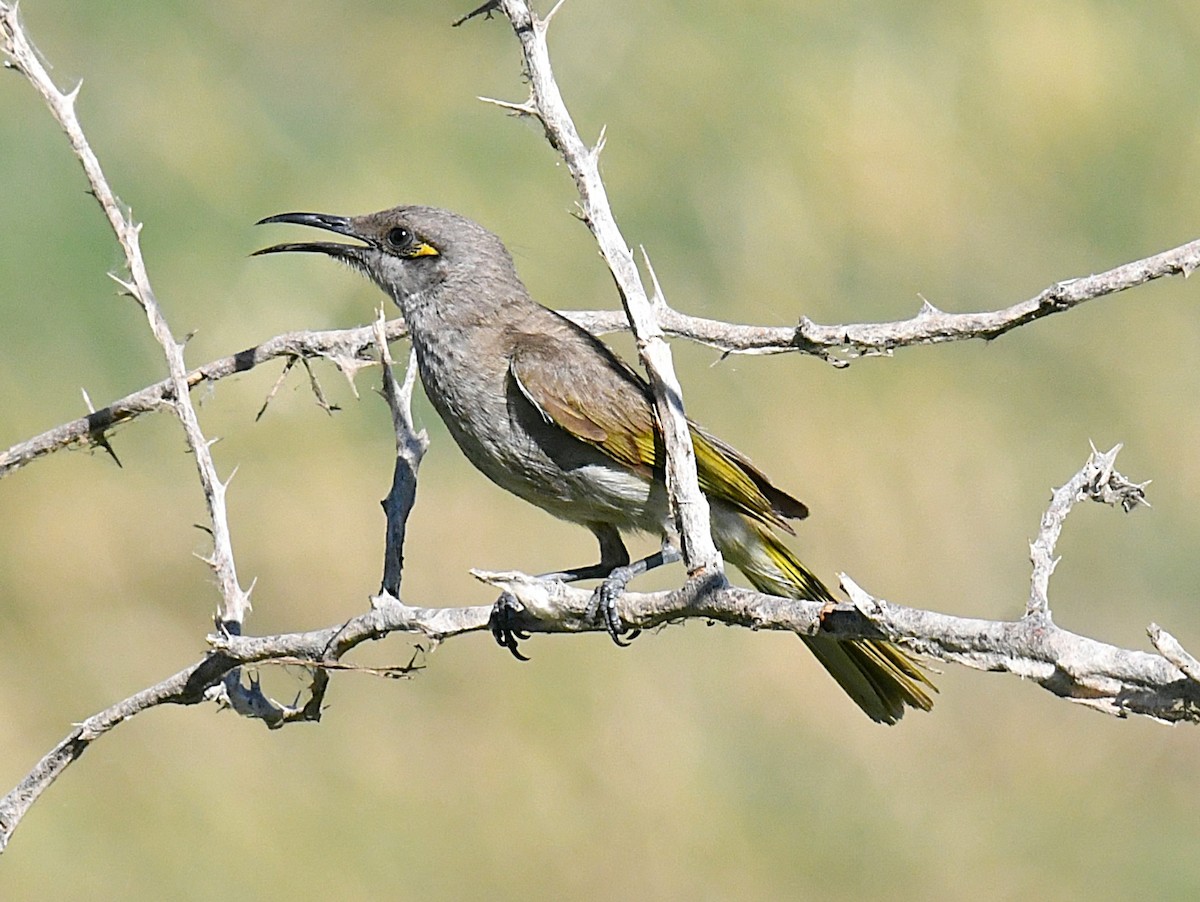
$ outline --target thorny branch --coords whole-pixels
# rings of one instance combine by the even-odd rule
[[[1200,666],[1173,637],[1153,624],[1149,629],[1154,645],[1163,655],[1123,649],[1059,628],[1050,620],[1048,607],[1029,610],[1016,621],[986,621],[900,606],[871,596],[844,573],[841,578],[851,602],[837,605],[778,598],[726,585],[711,577],[694,578],[678,589],[655,593],[627,593],[618,601],[622,620],[643,630],[694,618],[757,630],[780,630],[807,635],[820,633],[841,638],[886,638],[932,658],[981,670],[1008,672],[1033,681],[1061,697],[1115,716],[1144,715],[1161,721],[1200,723]],[[420,636],[428,648],[453,637],[488,628],[489,606],[424,608],[407,605],[387,593],[372,599],[372,610],[341,625],[311,632],[263,637],[211,636],[214,652],[200,662],[88,719],[52,750],[0,804],[0,850],[26,810],[46,786],[95,739],[130,716],[160,704],[194,704],[212,696],[211,684],[239,666],[282,662],[332,666],[357,645],[399,631]],[[1035,555],[1050,559],[1064,517],[1077,500],[1092,500],[1129,511],[1145,502],[1142,484],[1132,483],[1115,469],[1116,448],[1106,453],[1093,452],[1081,470],[1054,494],[1035,543]],[[591,592],[511,573],[477,573],[478,578],[516,595],[527,609],[519,628],[538,633],[577,633],[602,629],[585,616]],[[319,692],[314,688],[313,699],[291,719],[319,720]]]
[[[945,313],[926,305],[911,319],[882,323],[818,325],[805,318],[799,328],[742,325],[683,314],[657,301],[656,314],[666,334],[708,345],[727,353],[760,354],[793,352],[812,353],[845,366],[846,355],[859,356],[886,355],[899,348],[971,339],[992,339],[1042,317],[1074,308],[1083,303],[1170,275],[1188,275],[1200,265],[1200,240],[1097,274],[1056,282],[1030,299],[996,311],[973,313]],[[187,373],[188,387],[211,384],[278,358],[326,358],[350,375],[373,362],[368,355],[374,341],[371,325],[349,329],[293,332],[276,336],[236,354],[207,363]],[[38,458],[81,443],[102,445],[109,431],[146,413],[160,410],[173,396],[172,382],[168,379],[134,392],[89,415],[61,425],[0,452],[0,478]],[[563,311],[564,315],[598,335],[629,329],[628,321],[621,311]],[[404,322],[398,318],[385,324],[388,341],[400,340],[408,334]]]
[[[1019,327],[1051,315],[1071,310],[1081,304],[1169,276],[1188,276],[1200,266],[1200,239],[1099,273],[1057,281],[1030,298],[994,311],[958,313],[941,311],[925,300],[915,316],[892,322],[820,325],[803,316],[797,327],[774,327],[732,324],[683,314],[664,306],[656,310],[664,333],[704,343],[727,353],[768,354],[798,351],[815,355],[836,366],[845,366],[859,357],[888,356],[900,348],[973,339],[993,340]],[[621,329],[616,312],[586,312],[572,314],[578,323],[596,332]]]
[[[525,70],[530,84],[530,99],[524,104],[490,101],[539,121],[551,146],[561,155],[577,187],[582,218],[592,232],[615,280],[653,392],[656,413],[666,454],[666,479],[671,508],[679,533],[682,555],[690,573],[722,573],[722,562],[711,535],[708,502],[700,490],[690,432],[684,411],[682,390],[674,370],[671,353],[656,316],[655,305],[664,303],[662,292],[646,259],[654,287],[653,301],[647,296],[631,250],[614,219],[599,169],[599,159],[604,143],[603,132],[594,147],[588,147],[579,135],[552,72],[547,41],[548,27],[562,3],[556,4],[544,18],[539,18],[525,0],[500,0],[496,5],[486,4],[470,15],[498,9],[508,18],[522,49]]]
[[[1132,483],[1115,470],[1116,448],[1106,454],[1094,452],[1080,472],[1054,494],[1030,553],[1035,572],[1024,616],[1010,623],[968,619],[895,605],[871,596],[844,574],[841,579],[851,603],[831,605],[772,597],[728,586],[718,572],[703,573],[676,590],[649,594],[627,593],[618,602],[624,622],[643,629],[695,618],[744,627],[849,638],[882,637],[939,660],[1018,674],[1065,698],[1119,716],[1138,714],[1170,722],[1200,722],[1200,663],[1171,636],[1153,623],[1148,632],[1160,655],[1117,648],[1058,628],[1050,617],[1048,589],[1056,540],[1072,504],[1085,498],[1131,510],[1144,502],[1143,484]],[[0,803],[0,852],[33,802],[94,740],[135,714],[159,705],[222,701],[274,728],[293,721],[318,720],[329,670],[352,668],[341,659],[357,645],[398,631],[421,636],[418,653],[455,636],[488,628],[490,606],[425,608],[405,604],[398,598],[404,525],[415,498],[415,478],[425,437],[414,433],[406,406],[413,384],[411,367],[402,387],[385,371],[385,388],[397,434],[398,457],[392,491],[384,503],[389,520],[383,589],[368,611],[342,624],[312,632],[253,638],[221,632],[208,638],[213,651],[193,665],[87,719],[55,746]],[[139,226],[126,216],[108,187],[74,115],[75,92],[61,95],[44,72],[8,4],[0,2],[0,41],[12,67],[24,73],[43,95],[69,138],[126,253],[131,278],[121,284],[140,302],[168,358],[171,377],[0,454],[0,477],[38,457],[83,441],[103,445],[109,429],[167,405],[180,416],[196,455],[215,526],[229,543],[223,508],[223,492],[188,398],[188,389],[276,359],[328,358],[350,375],[370,359],[369,349],[377,345],[388,368],[386,343],[406,334],[400,321],[340,331],[291,333],[189,372],[184,369],[182,353],[158,311],[137,245]],[[1154,279],[1193,271],[1200,263],[1199,241],[1099,274],[1057,283],[1029,300],[990,313],[946,314],[927,305],[912,319],[892,323],[820,326],[804,318],[795,329],[743,326],[687,316],[668,308],[658,289],[641,310],[642,325],[737,353],[805,352],[842,365],[852,357],[889,353],[897,347],[974,338],[990,339],[1033,320]],[[514,573],[476,573],[479,578],[516,595],[527,609],[519,627],[529,632],[568,633],[598,630],[585,616],[591,592]],[[231,676],[245,665],[302,662],[315,672],[307,704],[283,707],[262,697],[253,679],[248,690],[230,696]],[[503,10],[524,43],[530,34],[542,42],[527,52],[544,52],[546,19],[536,20],[522,1],[489,0],[475,14]],[[567,314],[596,333],[626,328],[629,322],[614,311]],[[238,588],[229,551],[225,613],[238,614]],[[583,204],[590,225],[610,217],[597,176],[595,210]],[[535,89],[532,102],[508,107],[548,123]],[[632,258],[614,226],[608,240],[614,255]],[[401,676],[416,668],[412,663],[385,672]],[[564,140],[547,124],[547,133],[557,148]],[[560,104],[547,63],[543,76]],[[593,165],[597,151],[578,145]]]
[[[328,359],[351,377],[359,369],[375,362],[368,356],[375,343],[374,326],[366,325],[354,329],[292,332],[280,335],[237,353],[211,362],[188,372],[185,380],[189,388],[215,383],[229,376],[245,372],[274,359]],[[169,378],[132,393],[89,415],[61,425],[13,446],[0,454],[0,478],[39,458],[61,450],[82,444],[101,444],[110,431],[135,419],[143,414],[160,410],[174,398],[174,385]],[[386,323],[386,336],[390,342],[408,335],[402,319]]]
[[[264,641],[237,637],[223,629],[208,638],[214,651],[190,667],[88,718],[46,755],[0,802],[0,854],[4,850],[14,830],[41,793],[98,738],[134,715],[162,704],[193,704],[210,700],[275,729],[293,722],[319,721],[331,669],[352,669],[340,659],[358,644],[398,630],[421,633],[432,639],[477,628],[479,609],[424,610],[406,607],[386,593],[373,600],[371,612],[325,630],[267,640],[265,647],[275,651],[264,654]],[[384,503],[388,525],[384,586],[398,591],[404,527],[415,500],[417,468],[427,443],[424,432],[413,431],[410,407],[416,369],[411,366],[402,386],[392,377],[382,316],[374,327],[384,367],[385,396],[391,408],[397,436],[397,466],[392,489]],[[286,705],[264,696],[253,675],[248,686],[241,684],[241,666],[254,663],[305,664],[313,671],[306,703]],[[416,670],[415,660],[409,664],[386,669],[389,676],[401,676]]]
[[[204,436],[189,395],[183,345],[176,341],[157,303],[141,253],[139,237],[142,226],[123,210],[86,138],[74,109],[81,84],[67,94],[58,90],[19,23],[16,8],[0,2],[0,50],[40,94],[63,131],[83,169],[93,195],[101,207],[123,251],[130,276],[128,281],[112,274],[112,278],[142,307],[154,336],[163,349],[168,366],[172,397],[169,403],[183,426],[187,443],[195,459],[210,518],[214,549],[207,561],[215,572],[222,597],[218,619],[239,628],[249,607],[249,593],[241,588],[237,577],[225,506],[226,484],[220,480],[209,450],[211,442]]]

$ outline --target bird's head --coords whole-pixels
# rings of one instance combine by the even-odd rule
[[[341,261],[364,273],[388,293],[408,316],[413,306],[431,298],[439,286],[456,279],[466,288],[473,282],[516,279],[510,255],[496,236],[469,219],[443,209],[419,206],[400,206],[375,213],[351,217],[317,213],[292,212],[266,217],[257,224],[286,223],[310,226],[353,239],[358,243],[322,241],[277,244],[258,251],[253,255],[287,252],[318,252]]]

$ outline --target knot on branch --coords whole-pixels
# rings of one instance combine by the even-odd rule
[[[1119,506],[1127,513],[1140,505],[1150,506],[1145,497],[1145,487],[1151,482],[1134,483],[1120,473],[1115,468],[1115,458],[1123,446],[1118,444],[1108,452],[1100,453],[1093,447],[1091,456],[1084,470],[1080,496],[1112,506]]]
[[[1042,311],[1057,312],[1066,310],[1073,306],[1076,300],[1069,295],[1068,290],[1079,279],[1067,279],[1053,284],[1044,290],[1037,298],[1037,305]]]

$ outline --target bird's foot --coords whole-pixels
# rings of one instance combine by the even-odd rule
[[[615,568],[606,576],[594,592],[585,613],[585,619],[589,622],[601,621],[612,639],[617,646],[626,647],[640,634],[641,630],[636,628],[629,630],[627,640],[622,639],[625,626],[620,616],[616,602],[624,592],[629,582],[643,570],[634,565]]]
[[[502,647],[508,649],[515,658],[521,661],[531,660],[519,651],[519,642],[530,638],[530,634],[522,630],[516,625],[525,609],[512,593],[505,591],[499,596],[492,609],[489,619],[489,628],[496,642]]]

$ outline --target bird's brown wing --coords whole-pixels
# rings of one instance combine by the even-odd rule
[[[597,339],[564,319],[562,323],[570,327],[556,334],[522,334],[516,338],[510,362],[510,373],[517,388],[545,419],[648,478],[662,477],[665,457],[647,383]],[[804,504],[771,484],[765,475],[737,450],[689,422],[701,489],[709,496],[728,502],[759,521],[792,531],[784,519],[802,519],[809,512]],[[573,356],[565,346],[582,343],[590,346]],[[572,358],[589,362],[574,367],[563,362]]]
[[[652,409],[642,381],[605,346],[586,333],[580,335],[573,330],[558,330],[558,334],[528,333],[517,336],[509,363],[510,373],[516,386],[547,422],[553,423],[577,438],[601,450],[612,459],[651,478],[656,471],[658,437]],[[582,343],[593,347],[570,347]]]

